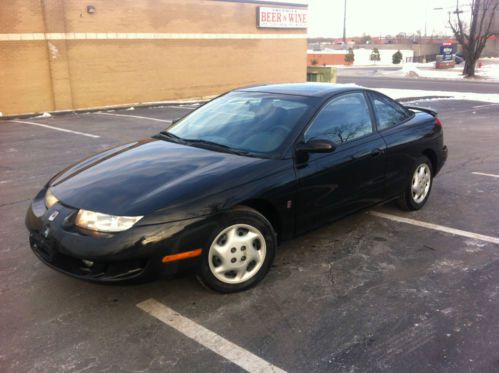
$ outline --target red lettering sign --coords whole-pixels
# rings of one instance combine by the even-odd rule
[[[307,28],[307,9],[299,8],[280,8],[258,7],[258,27],[263,28]]]

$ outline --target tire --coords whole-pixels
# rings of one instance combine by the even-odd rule
[[[204,251],[198,277],[201,283],[211,289],[221,293],[232,293],[247,290],[262,280],[270,269],[275,256],[277,241],[275,232],[269,221],[261,214],[255,210],[244,206],[235,208],[224,215],[220,220],[219,226],[215,229],[210,239],[208,248]]]
[[[411,211],[417,210],[423,207],[427,201],[429,197],[433,183],[433,169],[430,160],[425,156],[421,156],[417,160],[412,168],[405,186],[404,187],[397,202],[401,209]]]

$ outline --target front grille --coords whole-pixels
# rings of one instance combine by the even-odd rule
[[[46,239],[36,232],[30,233],[30,245],[32,249],[39,258],[47,264],[73,276],[90,280],[99,280],[104,281],[123,280],[136,277],[143,273],[147,265],[147,261],[138,259],[134,260],[110,262],[83,260],[69,256],[60,252],[57,243],[49,239]]]

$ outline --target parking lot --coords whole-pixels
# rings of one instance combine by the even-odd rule
[[[2,305],[0,309],[0,372],[156,372],[216,372],[248,370],[302,372],[325,371],[353,372],[360,371],[468,371],[499,372],[499,127],[499,105],[468,101],[436,100],[420,104],[440,111],[450,158],[435,182],[428,204],[420,211],[407,214],[391,203],[357,214],[281,245],[273,268],[262,283],[248,291],[231,295],[221,295],[202,288],[192,275],[135,286],[105,286],[86,283],[67,277],[48,268],[31,253],[23,217],[32,198],[51,176],[69,164],[100,150],[154,134],[195,107],[191,104],[60,115],[44,118],[27,118],[0,121],[0,235],[1,239],[0,286]]]

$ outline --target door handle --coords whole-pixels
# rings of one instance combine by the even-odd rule
[[[376,148],[371,151],[371,156],[375,157],[376,156],[380,155],[384,153],[384,150],[380,148]]]
[[[383,149],[379,148],[377,148],[375,149],[363,152],[359,152],[359,153],[353,155],[351,159],[356,160],[369,156],[373,157],[381,155],[383,153]]]

